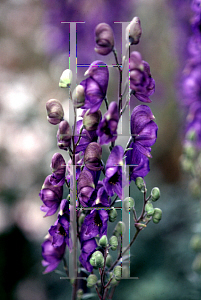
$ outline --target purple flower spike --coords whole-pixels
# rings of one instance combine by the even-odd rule
[[[126,184],[126,179],[124,175],[123,173],[122,175],[123,158],[124,152],[123,148],[120,146],[115,146],[112,150],[106,164],[106,170],[105,177],[103,180],[104,185],[108,195],[112,197],[115,193],[122,199],[123,197],[122,189]]]
[[[108,86],[109,74],[107,65],[101,61],[94,61],[86,72],[85,75],[89,75],[89,77],[81,82],[80,85],[84,86],[85,92],[85,104],[81,107],[84,109],[90,109],[89,113],[93,113],[97,111],[100,107],[106,95],[107,87]]]
[[[108,109],[98,127],[97,134],[100,138],[100,145],[107,144],[110,142],[114,142],[116,140],[117,136],[117,130],[119,118],[119,116],[117,104],[116,102],[111,102]]]
[[[155,82],[153,78],[151,77],[150,68],[148,63],[142,60],[141,55],[138,51],[133,51],[130,56],[130,89],[131,87],[133,93],[138,100],[149,103],[152,102],[149,98],[154,92],[155,90]]]
[[[90,214],[85,217],[84,222],[82,225],[80,235],[80,240],[81,242],[95,238],[98,234],[100,237],[100,239],[103,235],[107,235],[107,223],[109,218],[106,210],[96,210],[96,209],[92,211],[91,210]]]
[[[61,122],[59,125],[59,128],[57,132],[57,144],[60,149],[66,150],[70,147],[71,143],[72,132],[71,128],[69,124],[66,120],[62,121]]]
[[[70,213],[69,208],[69,204],[67,200],[65,199],[63,199],[60,206],[60,214],[58,215],[58,219],[53,227],[52,225],[50,229],[49,228],[49,233],[53,238],[53,239],[52,245],[55,247],[59,247],[65,242],[71,251],[72,249],[72,241],[69,236],[69,222],[70,224],[69,215]]]
[[[53,185],[62,186],[65,182],[66,165],[65,161],[63,157],[60,153],[55,153],[52,158],[51,167],[53,173],[50,178],[50,183]]]
[[[97,245],[95,239],[90,239],[92,240],[83,241],[81,245],[81,254],[79,258],[80,261],[82,265],[87,271],[91,272],[93,269],[92,265],[89,262],[91,256],[96,249]]]
[[[90,203],[90,198],[94,190],[95,190],[94,179],[91,173],[92,172],[86,171],[88,170],[83,170],[80,174],[78,181],[78,194],[79,200],[82,206],[84,207],[88,207]]]
[[[42,261],[42,265],[46,267],[47,267],[43,273],[44,274],[51,272],[56,269],[62,259],[64,255],[66,246],[64,242],[60,247],[56,247],[56,249],[52,244],[52,238],[50,237],[49,239],[43,242],[42,247],[42,256],[44,260]]]

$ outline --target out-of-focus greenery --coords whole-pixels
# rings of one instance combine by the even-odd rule
[[[42,276],[43,268],[41,264],[41,244],[49,228],[55,221],[55,216],[43,219],[43,214],[40,210],[41,201],[38,196],[39,191],[45,178],[51,172],[49,167],[52,155],[59,151],[56,146],[56,127],[50,125],[46,119],[45,102],[51,98],[58,98],[66,109],[67,104],[65,91],[58,87],[59,78],[64,68],[68,68],[68,54],[53,48],[53,40],[61,34],[60,23],[52,25],[48,21],[48,10],[53,2],[46,6],[39,0],[6,0],[0,2],[0,88],[1,92],[0,99],[0,227],[0,294],[2,300],[25,300],[29,299],[52,300],[70,299],[71,287],[67,280],[60,280],[60,274],[52,273]],[[156,82],[156,91],[152,98],[151,108],[159,128],[157,141],[152,150],[151,170],[146,179],[149,193],[154,185],[161,189],[161,197],[154,205],[162,208],[163,216],[159,224],[150,223],[140,234],[131,250],[131,275],[140,279],[122,280],[117,288],[113,299],[175,300],[186,299],[196,300],[201,299],[200,278],[191,268],[195,253],[189,248],[189,242],[195,229],[195,224],[199,221],[198,204],[190,195],[187,189],[187,178],[180,170],[179,159],[181,152],[182,112],[177,102],[180,73],[185,64],[186,54],[184,50],[190,33],[190,27],[188,21],[191,17],[190,0],[185,1],[145,0],[128,1],[128,9],[119,1],[115,1],[114,11],[123,6],[128,15],[118,20],[113,18],[113,11],[107,9],[107,1],[101,0],[96,2],[84,0],[74,14],[79,22],[81,16],[86,16],[86,22],[95,16],[97,22],[130,21],[134,15],[138,15],[141,21],[143,33],[140,44],[131,49],[142,52],[142,58],[150,64],[152,75]],[[78,43],[78,53],[84,52],[84,58],[89,64],[93,58],[105,60],[93,51],[94,45],[93,27],[90,35],[85,31],[89,44],[83,45],[80,39]],[[114,100],[117,94],[115,83],[117,76],[116,70],[110,70],[111,79],[107,98]],[[140,209],[141,201],[140,194],[133,183],[131,196],[135,199],[136,207]],[[78,81],[83,78],[84,68],[78,71]],[[120,55],[121,37],[116,37],[119,54]],[[114,63],[111,53],[106,59],[107,62]],[[115,31],[119,32],[120,24],[114,24]],[[72,10],[73,1],[67,1],[68,5]],[[140,104],[136,99],[132,106]],[[127,140],[119,140],[124,145]],[[100,13],[95,13],[98,6]],[[84,24],[79,27],[84,31]],[[107,157],[106,150],[103,159]]]

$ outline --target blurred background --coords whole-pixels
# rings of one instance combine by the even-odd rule
[[[140,51],[144,60],[150,64],[151,73],[156,82],[156,93],[150,98],[154,101],[150,105],[159,127],[157,143],[152,147],[151,171],[146,178],[148,190],[157,185],[161,191],[161,198],[157,204],[163,210],[163,219],[158,225],[151,223],[139,236],[131,251],[131,275],[139,277],[138,280],[122,280],[114,295],[114,300],[121,300],[123,296],[129,300],[141,299],[148,300],[170,300],[187,299],[197,300],[201,299],[200,278],[191,268],[195,255],[189,245],[192,234],[198,230],[200,204],[190,194],[187,188],[188,177],[180,170],[180,159],[182,148],[183,113],[179,104],[181,74],[188,56],[187,47],[188,39],[191,35],[190,19],[193,15],[190,6],[191,0],[126,0],[122,1],[90,0],[1,0],[0,5],[0,214],[0,294],[2,300],[57,300],[70,299],[71,287],[67,280],[60,280],[60,275],[54,272],[43,276],[41,262],[41,244],[49,228],[55,221],[55,216],[44,218],[40,209],[41,201],[38,194],[46,176],[50,174],[50,164],[52,156],[56,151],[64,154],[56,146],[56,127],[47,122],[45,104],[50,98],[58,98],[62,103],[68,117],[67,92],[58,87],[59,78],[64,69],[68,68],[69,42],[69,24],[61,24],[61,21],[85,21],[85,24],[77,24],[77,49],[78,63],[90,64],[94,60],[100,59],[109,64],[115,64],[112,54],[102,57],[94,52],[94,27],[102,21],[111,25],[114,30],[117,51],[121,62],[121,25],[112,23],[118,21],[129,21],[136,15],[140,18],[143,31],[140,44],[131,49]],[[109,102],[117,99],[116,79],[119,72],[115,69],[111,69],[108,96]],[[133,184],[132,195],[140,207],[142,201]],[[82,80],[85,69],[81,67],[78,71],[78,83]],[[137,99],[131,98],[135,105],[141,104]]]

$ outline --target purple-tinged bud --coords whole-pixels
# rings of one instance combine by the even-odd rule
[[[70,88],[72,81],[72,71],[69,69],[65,69],[67,70],[63,71],[62,75],[61,75],[59,83],[59,87],[64,88]]]
[[[102,115],[100,110],[97,111],[93,113],[89,113],[90,110],[88,110],[85,114],[83,118],[83,124],[86,130],[91,131],[96,130],[98,127],[98,125],[101,119]]]
[[[87,147],[85,151],[84,158],[84,162],[86,167],[91,170],[94,171],[98,171],[102,169],[103,168],[101,164],[102,149],[100,145],[98,143],[94,142],[91,142]]]
[[[66,165],[65,161],[63,157],[60,153],[55,153],[52,158],[51,167],[53,173],[50,178],[50,183],[54,185],[58,185],[59,186],[64,184],[65,183],[65,179]]]
[[[71,128],[69,124],[66,120],[64,120],[59,124],[59,128],[57,132],[57,144],[60,149],[66,150],[70,147],[71,143],[72,132]]]
[[[95,51],[99,54],[102,55],[107,55],[113,50],[114,44],[114,36],[112,28],[108,24],[104,23],[101,23],[97,25],[95,29],[96,43]]]
[[[83,86],[81,85],[77,85],[73,92],[72,97],[74,107],[78,108],[82,107],[85,103],[85,90]]]
[[[90,206],[88,202],[90,201],[90,198],[92,194],[95,189],[94,180],[92,175],[89,171],[85,170],[83,170],[80,174],[80,175],[78,179],[77,190],[78,188],[78,194],[79,200],[81,204],[83,207],[87,207]]]
[[[55,99],[51,99],[46,102],[47,118],[50,123],[54,125],[56,125],[60,123],[63,119],[64,115],[64,111],[62,105],[59,100]]]
[[[134,17],[128,26],[127,25],[126,32],[126,36],[129,41],[131,45],[134,45],[139,43],[142,32],[141,24],[140,23],[140,19],[138,17]]]

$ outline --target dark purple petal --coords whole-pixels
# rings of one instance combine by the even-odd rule
[[[94,251],[96,250],[97,244],[95,240],[96,239],[90,239],[92,240],[83,241],[81,245],[81,254],[79,258],[80,261],[82,265],[87,271],[91,272],[93,269],[93,268],[89,262],[91,256]]]

